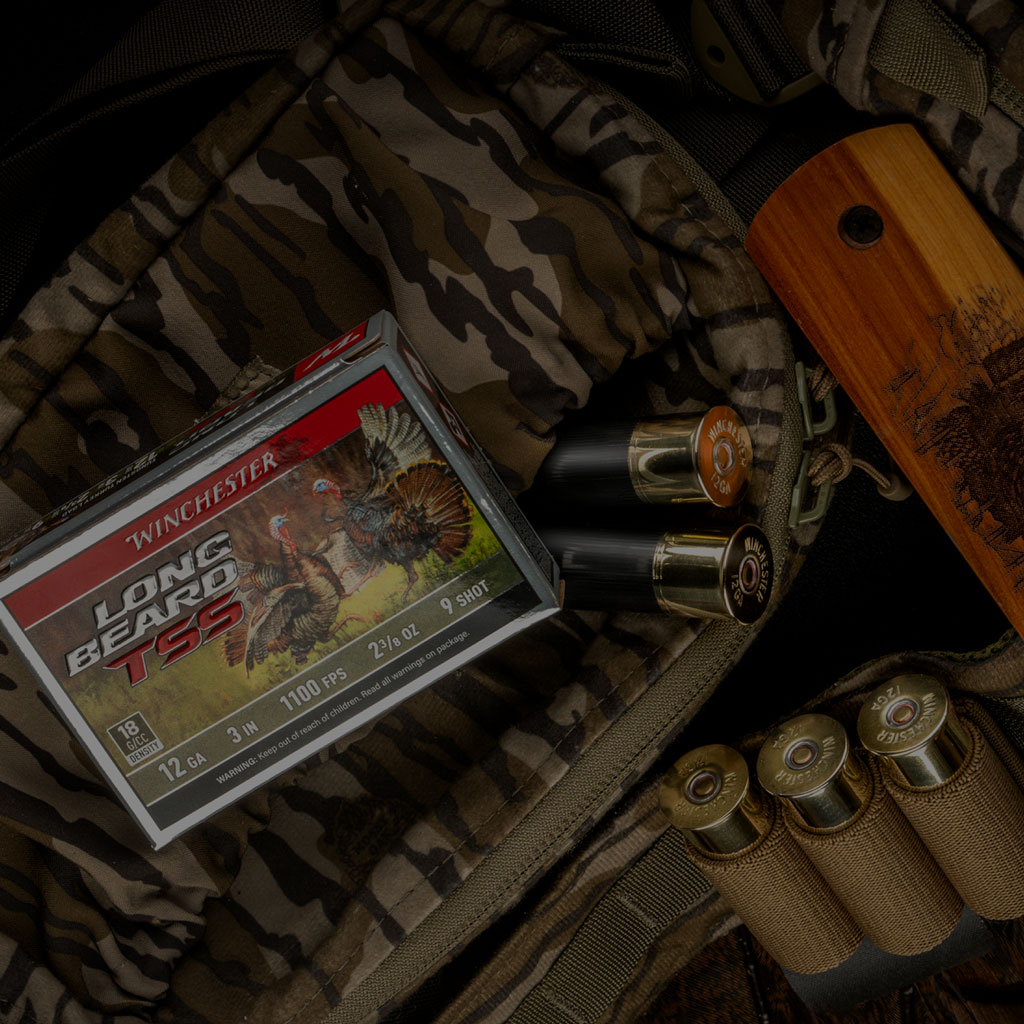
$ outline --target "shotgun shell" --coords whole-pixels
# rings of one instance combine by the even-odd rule
[[[807,714],[789,720],[775,730],[762,746],[757,763],[757,776],[763,788],[788,803],[804,823],[813,828],[836,828],[851,820],[871,794],[871,784],[866,771],[851,754],[846,731],[839,722],[825,715]]]
[[[969,735],[957,718],[947,691],[934,677],[922,674],[909,674],[896,677],[869,694],[860,711],[857,727],[861,743],[871,753],[887,758],[909,786],[931,789],[940,786],[950,778],[970,755],[972,743]]]
[[[560,564],[565,585],[566,607],[591,608],[616,608],[644,611],[661,611],[703,618],[729,618],[747,624],[759,618],[767,605],[771,593],[773,562],[767,538],[757,525],[745,524],[731,530],[707,529],[685,533],[630,532],[624,533],[591,529],[553,529],[541,532],[542,539]]]
[[[624,421],[589,424],[564,431],[537,476],[540,488],[573,502],[588,501],[611,504],[640,501],[651,504],[710,503],[721,508],[737,505],[744,492],[752,469],[751,438],[741,418],[728,406],[717,406],[700,415],[685,417],[666,417],[633,423]]]
[[[700,848],[717,854],[736,854],[752,846],[771,829],[772,819],[768,804],[751,785],[748,766],[740,754],[728,746],[713,744],[694,749],[677,761],[664,777],[659,790],[659,803],[669,821],[684,832]]]

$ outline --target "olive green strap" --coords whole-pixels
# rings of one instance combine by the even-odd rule
[[[1024,94],[1007,78],[997,68],[990,68],[990,101],[1020,125],[1024,125]]]
[[[545,976],[518,1007],[509,1024],[581,1024],[600,1020],[628,985],[662,933],[679,922],[714,894],[710,884],[690,859],[681,833],[671,827],[632,868],[622,875],[596,905]],[[707,927],[698,917],[694,927]]]
[[[996,67],[989,67],[985,52],[975,39],[931,0],[888,0],[870,47],[869,61],[875,69],[892,79],[949,104],[975,117],[981,117],[990,102],[1020,124],[1024,124],[1024,96]]]
[[[774,101],[786,87],[808,75],[810,70],[804,60],[797,54],[785,33],[778,15],[767,0],[705,0],[708,9],[726,36],[740,62],[756,88],[762,102]]]
[[[671,10],[655,0],[514,0],[513,6],[521,8],[527,15],[563,30],[567,36],[556,45],[562,55],[604,78],[617,70],[631,72],[658,84],[678,101],[713,89],[696,63],[686,38],[676,31]]]

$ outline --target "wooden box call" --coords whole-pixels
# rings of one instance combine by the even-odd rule
[[[795,172],[769,199],[755,219],[745,243],[750,254],[808,338],[1018,631],[1024,630],[1024,278],[944,167],[912,126],[895,124],[854,135],[822,152]]]

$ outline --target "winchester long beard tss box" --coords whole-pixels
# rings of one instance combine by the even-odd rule
[[[155,846],[159,846],[493,645],[557,610],[556,567],[388,313],[381,313],[258,390],[44,519],[3,554],[7,574],[0,583],[0,621],[70,726]]]

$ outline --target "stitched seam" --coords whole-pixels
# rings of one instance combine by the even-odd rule
[[[669,159],[663,150],[651,160],[655,171],[664,181],[679,205],[718,243],[743,280],[746,292],[752,306],[758,305],[748,267],[745,267],[731,247],[725,244],[724,236],[694,212],[662,165],[662,159]],[[512,799],[550,763],[561,746],[577,733],[580,727],[601,709],[602,705],[613,696],[643,668],[665,649],[662,644],[615,685],[580,721],[574,729],[565,735],[545,758],[512,794]],[[428,882],[438,870],[448,865],[470,840],[479,834],[512,800],[506,799],[467,837],[451,850],[448,855],[427,874],[418,879],[384,911],[389,917],[415,892]],[[377,935],[384,925],[377,920],[357,947],[327,978],[331,984],[351,963],[369,940]],[[498,895],[499,902],[511,888],[519,884],[518,880],[546,856],[550,843],[527,862],[525,871],[519,873],[517,880],[508,884]],[[324,993],[321,985],[283,1024],[290,1024],[311,1005],[314,1000]],[[768,346],[763,319],[758,319],[758,331],[762,340],[762,355],[767,355]],[[583,89],[589,89],[586,80],[566,64],[567,70]],[[674,718],[695,701],[693,696],[676,706]],[[638,753],[629,762],[630,767],[639,763],[644,755]],[[562,838],[570,829],[569,825],[556,834]],[[758,391],[763,394],[768,387],[767,380]],[[609,722],[608,728],[612,728],[615,722]],[[460,875],[460,885],[466,880]]]
[[[505,36],[500,45],[490,60],[486,64],[485,69],[490,72],[496,67],[505,51],[513,41],[517,41],[523,34],[522,26],[515,25]]]
[[[741,261],[732,247],[726,245],[723,236],[704,220],[694,214],[692,209],[662,166],[662,160],[656,157],[654,161],[654,169],[674,195],[678,204],[691,213],[693,217],[721,247],[723,252],[736,270],[744,285],[751,307],[756,308],[760,305],[757,300],[750,275],[752,266]],[[764,317],[758,317],[757,330],[761,340],[761,364],[765,366],[770,348],[765,332]],[[757,393],[764,394],[768,387],[768,374]],[[758,408],[758,424],[760,424],[763,405]],[[781,425],[779,431],[781,443]]]
[[[742,280],[751,307],[758,309],[759,305],[754,290],[750,272],[754,271],[752,263],[742,261],[733,247],[726,244],[724,236],[704,219],[697,215],[689,204],[663,166],[663,161],[672,158],[662,149],[659,155],[654,157],[652,161],[655,172],[662,178],[676,200],[677,204],[687,211],[698,224],[718,243],[726,257]],[[764,317],[760,316],[757,321],[757,330],[761,340],[761,365],[765,367],[770,347],[765,331]],[[767,375],[757,394],[762,394],[768,389]],[[763,408],[759,408],[758,423],[760,425]],[[581,76],[576,75],[582,87],[586,86]],[[779,432],[781,441],[781,426]]]
[[[589,710],[570,731],[565,734],[546,756],[519,785],[509,798],[503,799],[487,818],[474,829],[472,834],[462,840],[426,875],[421,876],[385,910],[389,916],[417,890],[430,881],[436,872],[447,866],[459,852],[514,800],[554,759],[560,748],[579,732],[603,706],[609,700],[663,650],[664,646],[660,646],[643,659]],[[366,943],[384,928],[382,922],[377,920],[350,955],[330,975],[327,981],[332,982],[362,952]],[[290,1017],[285,1019],[281,1024],[291,1024],[322,992],[322,986]],[[562,761],[570,770],[573,764]],[[460,874],[460,884],[466,880]],[[543,851],[530,865],[543,855]],[[609,728],[614,723],[609,720]]]
[[[505,800],[474,830],[473,835],[465,838],[440,862],[426,875],[418,879],[384,911],[390,916],[414,893],[430,880],[437,871],[448,865],[470,840],[480,833],[552,760],[560,748],[613,696],[654,658],[664,650],[664,646],[660,646],[644,659],[592,708],[572,731],[566,734],[545,758],[517,788],[510,799]],[[714,230],[702,219],[694,215],[693,219],[703,227],[721,246],[741,274],[751,303],[756,305],[756,297],[748,274],[734,252],[725,244],[721,233]],[[365,943],[382,931],[383,924],[378,920],[367,933],[359,946],[329,976],[330,983],[342,973],[362,950]],[[693,215],[692,210],[661,165],[657,156],[654,161],[656,171],[664,180],[679,205]],[[290,1024],[323,992],[320,988],[290,1017],[282,1024]],[[546,849],[540,851],[527,865],[527,872],[546,855]],[[676,708],[677,715],[694,701],[692,697]],[[518,882],[516,880],[500,892],[499,900]],[[643,754],[637,754],[629,764],[634,765],[641,760]],[[557,835],[564,836],[568,830],[568,826]],[[764,384],[760,390],[762,394],[768,384]],[[758,326],[763,336],[763,323]],[[609,721],[609,729],[615,724]],[[460,883],[466,879],[460,877]]]

